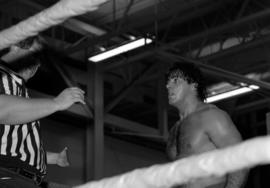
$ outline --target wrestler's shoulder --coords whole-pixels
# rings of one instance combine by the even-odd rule
[[[200,108],[199,111],[199,112],[204,113],[213,113],[222,114],[226,114],[226,112],[219,108],[215,105],[211,104],[206,104]]]
[[[201,116],[201,117],[205,117],[202,119],[208,119],[206,120],[213,119],[218,119],[220,120],[224,118],[227,119],[229,117],[227,113],[223,110],[214,105],[210,104],[212,105],[207,105],[198,112]]]

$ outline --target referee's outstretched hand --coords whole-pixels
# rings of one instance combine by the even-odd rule
[[[54,98],[54,102],[56,103],[57,109],[59,111],[68,109],[71,106],[75,103],[79,102],[80,103],[85,104],[84,97],[84,91],[77,87],[70,87],[72,88],[67,88],[61,92],[58,96]]]
[[[61,167],[68,167],[70,165],[68,157],[68,149],[66,146],[59,154],[58,152],[58,156],[56,160],[56,164]]]

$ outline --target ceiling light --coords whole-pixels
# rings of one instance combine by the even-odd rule
[[[105,48],[101,46],[100,45],[99,50],[103,52],[106,51],[106,48]]]
[[[135,40],[137,38],[135,36],[131,35],[127,36],[132,40]]]
[[[126,52],[140,47],[151,43],[153,42],[152,39],[148,38],[142,38],[135,40],[128,43],[124,44],[120,46],[106,51],[96,55],[89,58],[90,61],[97,62],[107,59],[112,57]]]
[[[210,103],[214,102],[228,98],[239,95],[250,92],[254,90],[260,89],[258,88],[260,87],[255,85],[251,85],[248,87],[243,87],[233,90],[223,93],[212,96],[207,98],[206,101],[208,103]]]

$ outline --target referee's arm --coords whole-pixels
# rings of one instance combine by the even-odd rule
[[[10,95],[0,94],[0,124],[7,124],[11,125],[27,123],[47,116],[57,111],[69,109],[68,108],[72,105],[77,102],[85,104],[84,99],[84,93],[81,89],[77,88],[68,88],[63,91],[55,98],[42,98],[32,99]]]

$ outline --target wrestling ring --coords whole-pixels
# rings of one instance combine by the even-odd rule
[[[113,177],[107,178],[97,181],[93,181],[82,185],[76,186],[73,188],[165,188],[177,185],[185,184],[199,178],[215,176],[221,176],[239,170],[256,166],[270,163],[270,136],[264,136],[248,140],[240,144],[223,149],[217,150],[202,154],[185,158],[169,163],[156,165],[146,168],[137,169],[127,173]],[[96,9],[102,3],[107,1],[105,0],[61,0],[53,6],[11,27],[0,32],[0,49],[3,49],[22,40],[35,35],[48,28],[61,23],[70,18]]]

